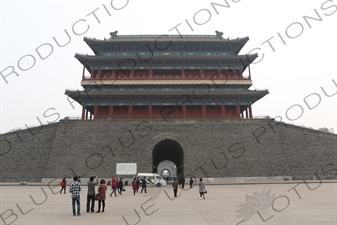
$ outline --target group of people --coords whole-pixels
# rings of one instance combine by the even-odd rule
[[[95,200],[98,200],[98,211],[95,212],[97,213],[104,212],[105,206],[106,195],[107,187],[105,179],[101,179],[99,183],[98,178],[97,176],[91,176],[87,184],[88,184],[87,201],[86,208],[86,212],[90,212],[88,211],[94,212]],[[76,175],[73,179],[74,180],[72,184],[70,186],[69,192],[71,193],[72,203],[72,207],[73,215],[81,215],[80,210],[80,193],[82,189],[82,186],[77,177]],[[65,178],[64,178],[60,185],[62,186],[62,188],[60,192],[64,189],[65,191],[65,187],[62,185],[65,185]],[[95,188],[98,184],[97,195],[95,189]],[[101,209],[101,205],[102,207],[102,212]],[[77,205],[77,209],[76,211],[76,207]]]
[[[94,208],[95,206],[95,201],[98,200],[98,209],[96,213],[104,212],[105,208],[106,193],[108,185],[111,185],[112,192],[111,190],[110,198],[113,194],[117,197],[116,190],[121,196],[124,189],[123,178],[117,179],[116,180],[113,176],[107,185],[105,179],[102,179],[99,181],[97,176],[91,176],[87,183],[88,187],[86,207],[86,212],[95,212]],[[73,215],[81,215],[80,210],[80,194],[82,187],[81,183],[76,175],[73,179],[73,183],[71,183],[69,191],[71,193],[72,203],[72,207]],[[147,185],[146,177],[140,179],[139,177],[135,177],[132,182],[132,188],[134,196],[138,192],[140,187],[142,187],[141,192],[142,194],[143,192],[147,193],[146,189]],[[199,193],[201,198],[205,200],[205,195],[207,192],[202,177],[199,180]],[[172,184],[174,195],[177,198],[178,184],[175,177]],[[63,190],[66,194],[66,178],[64,178],[60,184],[61,186],[60,195]],[[191,176],[189,184],[191,189],[194,182]],[[180,179],[180,184],[182,184],[182,188],[184,187],[183,185],[185,182],[182,183]],[[98,185],[97,194],[95,189]],[[77,205],[77,210],[75,209]]]
[[[95,212],[94,208],[95,206],[95,201],[98,200],[98,209],[96,213],[104,212],[105,208],[106,193],[108,185],[111,185],[111,190],[110,198],[114,194],[117,198],[117,191],[121,196],[123,191],[125,191],[124,187],[123,178],[117,179],[116,180],[113,176],[110,182],[110,179],[107,185],[105,179],[101,179],[99,183],[98,176],[91,176],[87,183],[88,187],[86,207],[86,212]],[[72,203],[72,207],[73,215],[81,215],[80,210],[80,193],[82,189],[82,185],[77,176],[73,177],[73,183],[71,183],[69,191],[71,193]],[[146,176],[141,181],[138,177],[133,180],[132,184],[132,188],[134,193],[138,192],[140,186],[142,187],[141,194],[144,190],[147,194],[146,187]],[[60,193],[61,194],[63,190],[65,195],[66,191],[66,178],[64,178],[60,184],[61,188]],[[95,189],[98,185],[97,194]]]
[[[142,187],[141,192],[142,194],[143,190],[146,194],[147,192],[146,188],[147,186],[146,177],[142,178],[144,179],[141,179],[141,181],[139,177],[135,177],[132,182],[132,187],[134,195],[135,195],[136,191],[138,193],[140,186]]]
[[[117,192],[121,195],[123,194],[121,193],[125,190],[124,187],[123,178],[117,179],[116,180],[113,176],[111,180],[111,181],[108,182],[108,185],[111,185],[111,192],[110,196],[111,198],[114,193],[115,197],[117,197]]]
[[[206,191],[205,185],[202,178],[200,178],[199,181],[199,190],[200,198],[205,199],[205,194],[207,194],[207,189]],[[173,183],[172,181],[172,185],[174,196],[175,197],[177,197],[178,185],[178,183],[175,177]],[[181,180],[180,178],[179,184],[180,184],[182,189],[184,189],[184,186],[185,180],[183,177]],[[191,189],[193,186],[194,181],[192,177],[191,176],[189,183]]]
[[[98,212],[97,210],[96,213],[104,212],[105,206],[106,195],[107,187],[105,179],[101,179],[100,182],[98,181],[98,177],[96,176],[91,176],[87,184],[88,184],[87,201],[86,208],[86,212],[89,212],[89,208],[90,208],[90,212],[95,212],[94,209],[95,201],[96,200],[98,200]],[[95,189],[96,185],[99,185],[97,184],[100,183],[96,195]],[[90,205],[90,201],[91,203],[91,208]],[[102,207],[102,212],[101,209],[101,205]]]

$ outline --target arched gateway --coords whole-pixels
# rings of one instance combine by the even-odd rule
[[[168,175],[186,176],[215,178],[232,177],[271,177],[290,176],[296,180],[313,179],[313,174],[307,171],[327,171],[323,178],[328,180],[337,157],[336,146],[336,135],[278,122],[273,119],[253,119],[252,105],[268,94],[268,90],[249,90],[252,84],[250,65],[258,56],[257,54],[239,54],[249,39],[248,37],[231,39],[222,37],[222,33],[218,32],[214,35],[117,35],[117,31],[110,33],[110,39],[83,38],[85,42],[93,51],[95,55],[77,54],[75,56],[83,66],[81,83],[83,90],[65,90],[69,103],[78,102],[82,107],[82,121],[72,120],[66,118],[57,123],[24,130],[19,130],[0,135],[0,182],[9,181],[15,182],[20,178],[26,178],[31,181],[39,182],[42,178],[70,177],[76,175],[84,177],[94,173],[104,177],[109,177],[115,172],[112,164],[123,162],[135,162],[140,172],[164,172]],[[128,136],[134,140],[127,146],[121,143],[121,130],[124,126]],[[23,157],[29,148],[29,156],[40,156],[26,164],[27,157]]]
[[[153,172],[155,172],[163,176],[178,177],[183,176],[184,172],[184,152],[180,144],[176,141],[169,139],[164,139],[156,144],[154,148],[152,153],[153,165]]]

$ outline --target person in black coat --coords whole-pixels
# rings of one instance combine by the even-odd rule
[[[136,180],[137,190],[137,194],[139,189],[139,188],[141,184],[141,182],[138,176]]]
[[[191,176],[189,183],[191,189],[193,186],[194,181],[192,177]]]
[[[174,197],[177,197],[178,183],[176,180],[176,178],[174,178],[174,180],[172,184],[174,195]]]
[[[146,178],[145,176],[142,180],[141,185],[142,186],[141,193],[142,193],[144,189],[146,194],[147,193],[146,188],[147,183],[146,182]]]
[[[185,180],[183,176],[180,181],[182,189],[184,189]]]
[[[123,178],[120,178],[118,185],[118,191],[120,195],[122,195],[123,187]]]

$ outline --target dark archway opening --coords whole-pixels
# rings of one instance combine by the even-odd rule
[[[161,141],[156,144],[153,150],[153,172],[155,173],[159,173],[159,174],[163,171],[158,171],[158,166],[162,161],[167,160],[172,161],[176,166],[176,173],[178,178],[184,176],[184,153],[182,148],[180,144],[177,142],[173,140],[169,139],[166,139]]]

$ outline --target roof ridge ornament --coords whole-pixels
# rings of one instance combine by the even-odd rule
[[[112,40],[114,37],[118,37],[117,36],[118,31],[116,31],[108,33],[110,34]]]
[[[217,31],[216,29],[215,34],[216,32],[216,37],[222,38],[223,32]]]

